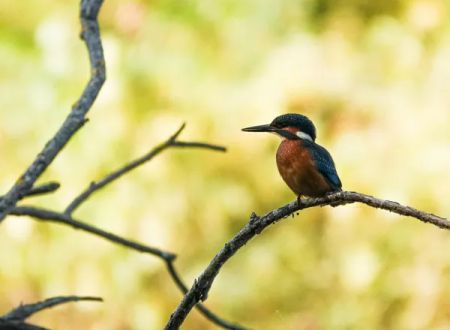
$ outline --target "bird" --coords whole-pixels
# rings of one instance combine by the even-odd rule
[[[246,132],[266,132],[273,133],[281,137],[282,141],[278,148],[276,155],[276,161],[279,172],[282,178],[288,186],[298,197],[299,204],[301,197],[321,197],[334,192],[342,191],[342,184],[337,172],[334,162],[329,152],[323,147],[315,142],[316,138],[316,129],[312,121],[305,115],[293,113],[289,113],[278,116],[269,124],[248,127],[241,129]]]

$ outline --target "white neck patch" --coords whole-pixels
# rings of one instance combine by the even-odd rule
[[[313,142],[313,141],[312,137],[308,134],[301,131],[297,131],[299,132],[296,132],[296,134],[299,138],[308,140],[312,142]]]

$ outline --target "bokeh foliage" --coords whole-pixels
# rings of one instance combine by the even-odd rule
[[[318,128],[319,142],[332,152],[345,188],[403,202],[447,217],[450,213],[450,147],[450,41],[448,1],[428,0],[400,1],[334,0],[106,1],[100,16],[108,71],[107,82],[89,116],[90,120],[48,170],[43,179],[59,180],[63,185],[59,193],[34,200],[41,205],[61,210],[86,184],[141,154],[173,133],[183,120],[189,123],[183,138],[220,143],[230,147],[227,155],[197,150],[171,150],[94,197],[75,214],[78,218],[131,238],[178,253],[177,264],[189,284],[224,243],[246,222],[251,211],[261,214],[295,198],[278,176],[273,158],[278,142],[274,136],[244,134],[239,128],[267,122],[280,113],[297,112],[311,116]],[[357,205],[309,210],[270,229],[241,250],[225,267],[212,288],[207,304],[221,315],[256,329],[450,329],[450,234],[421,223]],[[120,248],[68,228],[11,217],[0,226],[0,309],[5,311],[19,304],[61,294],[98,295],[105,298],[103,305],[81,303],[35,315],[34,321],[55,329],[161,329],[181,297],[159,260]],[[87,54],[78,38],[77,1],[28,0],[22,1],[4,0],[0,2],[0,149],[2,153],[0,186],[5,192],[61,123],[88,77]],[[185,324],[185,329],[214,329],[194,310]]]

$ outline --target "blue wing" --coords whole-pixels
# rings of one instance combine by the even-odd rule
[[[335,190],[341,190],[342,185],[336,170],[334,162],[331,156],[327,150],[321,146],[313,142],[307,141],[303,141],[304,146],[307,148],[314,160],[318,169],[321,173],[327,180],[331,186]]]

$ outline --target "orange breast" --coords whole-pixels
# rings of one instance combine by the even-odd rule
[[[330,186],[320,172],[316,168],[313,160],[307,148],[303,147],[302,140],[289,140],[287,139],[282,141],[278,149],[276,157],[279,172],[286,184],[298,195],[302,195],[314,197],[322,196],[332,190]]]

